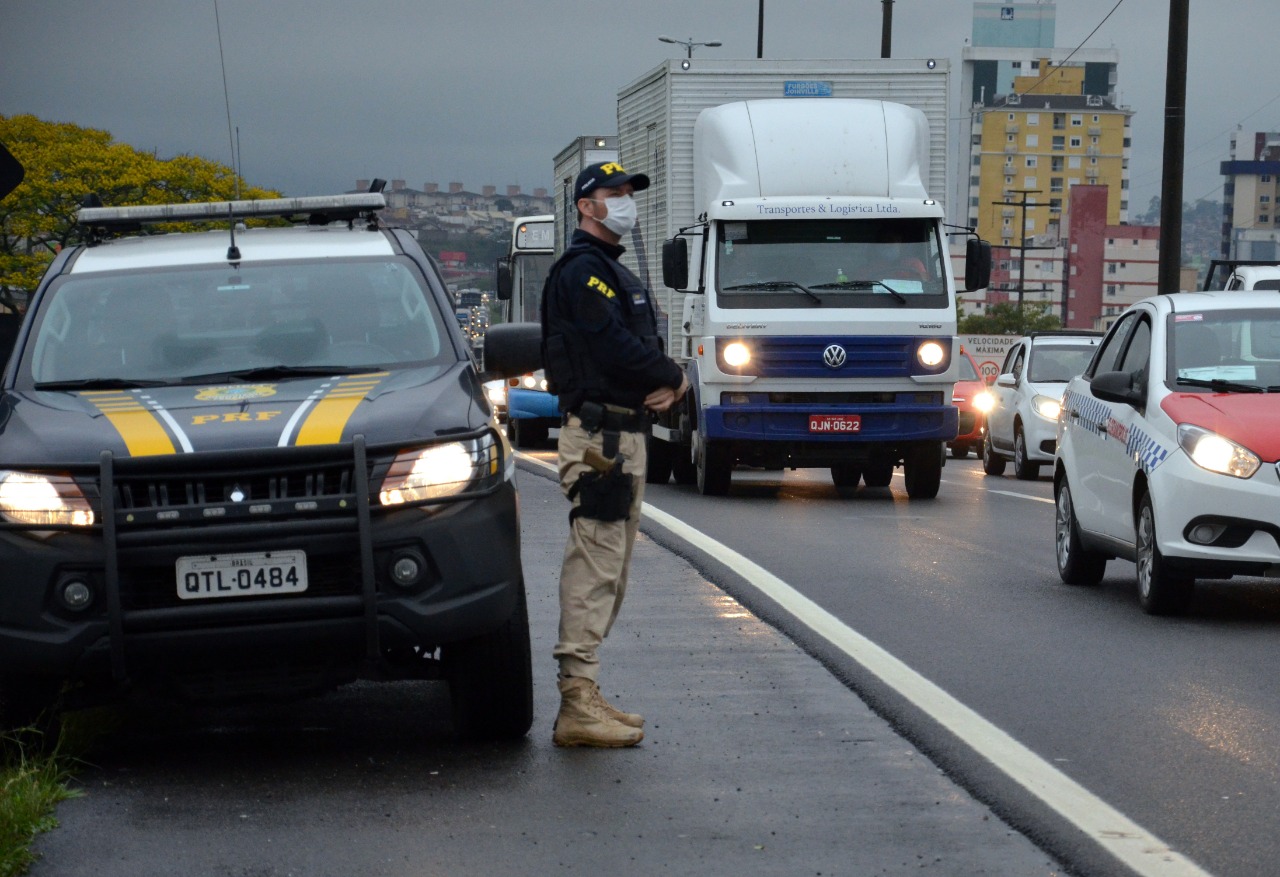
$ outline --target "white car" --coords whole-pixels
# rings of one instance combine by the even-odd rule
[[[1118,557],[1136,562],[1140,606],[1151,614],[1177,613],[1187,607],[1197,577],[1228,578],[1233,575],[1280,576],[1280,467],[1280,301],[1273,292],[1201,292],[1163,295],[1136,302],[1117,320],[1085,373],[1071,381],[1064,397],[1055,474],[1057,567],[1068,584],[1093,584],[1101,579],[1107,559]]]
[[[1013,460],[1016,478],[1033,481],[1038,476],[1042,465],[1053,461],[1056,449],[1058,415],[1063,394],[1069,380],[1084,371],[1099,343],[1102,332],[1076,331],[1033,332],[1017,340],[1008,350],[995,385],[989,388],[995,402],[987,417],[987,428],[982,447],[983,468],[987,475],[1003,475],[1008,460]]]

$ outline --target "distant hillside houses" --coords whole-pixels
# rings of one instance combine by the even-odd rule
[[[404,179],[395,179],[384,191],[388,206],[383,216],[388,220],[425,230],[434,229],[446,232],[486,235],[507,235],[514,217],[553,212],[553,201],[545,188],[537,188],[531,194],[522,192],[520,185],[508,185],[504,194],[499,194],[495,185],[485,185],[479,193],[468,191],[461,182],[450,182],[446,192],[437,183],[426,182],[420,190],[409,187]],[[370,180],[356,180],[355,192],[368,192]]]

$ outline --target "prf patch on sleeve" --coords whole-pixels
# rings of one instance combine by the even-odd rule
[[[596,289],[608,298],[612,299],[616,298],[616,293],[606,284],[598,278],[592,275],[587,282],[587,287]]]

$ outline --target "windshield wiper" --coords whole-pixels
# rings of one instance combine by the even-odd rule
[[[880,286],[901,303],[906,303],[907,299],[904,295],[882,281],[878,280],[846,280],[814,285],[813,289],[833,289],[838,288],[861,289],[873,289]]]
[[[38,382],[34,384],[34,389],[42,391],[74,390],[83,389],[126,389],[156,387],[170,385],[170,381],[115,378],[89,378],[73,380]]]
[[[1174,384],[1207,388],[1227,392],[1260,393],[1275,391],[1280,388],[1271,387],[1265,388],[1260,386],[1240,383],[1219,379],[1212,379],[1208,380],[1182,377],[1177,377]]]
[[[338,375],[364,373],[379,370],[382,366],[374,365],[350,366],[301,366],[273,365],[245,369],[224,371],[184,377],[179,383],[190,384],[208,383],[220,380],[238,380],[243,381],[266,380],[277,378]]]
[[[722,291],[752,290],[797,290],[805,294],[819,304],[822,304],[822,299],[809,288],[798,282],[789,280],[771,280],[754,282],[722,287]]]

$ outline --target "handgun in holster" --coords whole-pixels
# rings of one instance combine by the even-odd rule
[[[584,454],[584,461],[591,469],[581,474],[568,493],[570,499],[578,498],[579,502],[570,512],[570,520],[581,517],[604,522],[614,522],[628,519],[634,494],[632,477],[623,470],[624,456],[616,451],[616,434],[613,434],[615,452],[613,457],[589,447]],[[605,433],[605,447],[608,448],[609,433]]]

